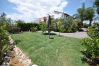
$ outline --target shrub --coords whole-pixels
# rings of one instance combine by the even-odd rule
[[[4,31],[2,27],[0,27],[0,63],[1,65],[3,61],[4,53],[6,53],[8,51],[9,47],[9,40],[7,32],[5,30]]]
[[[94,65],[95,66],[98,64],[99,64],[99,23],[95,23],[93,26],[89,27],[88,32],[88,36],[89,34],[90,38],[84,39],[82,43],[82,44],[84,47],[82,51],[82,53],[84,56],[82,60],[89,63]]]
[[[89,27],[88,31],[88,35],[92,38],[99,38],[99,23],[94,23],[93,26]]]
[[[30,31],[32,27],[37,27],[37,30],[39,30],[39,24],[33,23],[26,23],[18,22],[17,25],[18,29],[19,27],[21,31]]]
[[[45,22],[41,22],[40,25],[40,29],[43,31],[41,32],[45,32],[48,28],[46,23]]]
[[[74,19],[73,18],[73,22],[75,30],[76,31],[84,31],[80,28],[82,27],[81,20],[78,18]]]
[[[57,31],[62,32],[64,32],[64,27],[63,23],[59,20],[56,24],[57,24]]]
[[[11,26],[9,30],[7,31],[10,33],[19,33],[20,32],[20,28],[16,26]]]
[[[65,17],[64,21],[63,25],[64,23],[64,32],[76,32],[77,31],[78,23],[77,25],[78,21],[79,20],[73,19],[73,17],[68,16],[70,17]]]
[[[88,28],[90,26],[88,24],[84,23],[83,26],[84,28]]]
[[[0,19],[0,27],[1,25],[4,30],[8,30],[10,28],[10,24],[9,24],[6,19],[6,21],[1,21]]]
[[[99,39],[93,39],[89,38],[91,39],[88,38],[83,40],[82,44],[84,47],[84,49],[82,51],[83,56],[84,54],[83,61],[90,63],[96,63],[97,58],[99,60],[98,56],[99,58]]]
[[[32,27],[31,30],[32,32],[36,32],[38,30],[37,27]]]

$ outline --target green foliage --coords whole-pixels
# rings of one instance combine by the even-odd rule
[[[84,47],[83,51],[82,49],[83,56],[84,54],[83,61],[84,61],[92,63],[97,64],[97,60],[99,60],[99,23],[95,23],[93,26],[89,27],[88,32],[88,36],[89,34],[90,38],[87,38],[83,40],[82,44]],[[95,66],[96,66],[96,65],[95,64]]]
[[[9,47],[9,40],[7,32],[5,30],[4,31],[2,27],[0,27],[0,65],[2,63],[4,55],[4,53],[8,51]]]
[[[13,23],[12,25],[12,20],[10,18],[6,18],[6,14],[4,13],[2,13],[0,17],[0,28],[2,26],[3,29],[6,30],[11,33],[18,33],[20,31],[18,27],[16,27]]]
[[[93,8],[91,7],[89,7],[85,9],[85,19],[90,21],[89,24],[89,26],[91,26],[93,18],[95,13]]]
[[[57,23],[56,21],[57,26],[57,30],[60,32],[64,32],[64,26],[60,18]]]
[[[20,28],[21,31],[30,31],[32,27],[37,27],[37,30],[39,30],[39,24],[33,23],[25,23],[21,21],[17,21],[17,27]]]
[[[43,32],[44,32],[48,29],[47,24],[46,22],[41,22],[40,24],[40,28],[42,31]]]
[[[82,21],[84,18],[84,12],[85,12],[84,8],[80,8],[77,10],[80,18]]]
[[[68,32],[66,33],[71,32],[77,32],[75,31],[80,30],[81,26],[80,22],[82,21],[79,19],[74,19],[74,18],[70,16],[66,17],[65,15],[64,19],[60,18],[61,19],[52,19],[51,22],[52,20],[51,25],[51,30],[55,31],[64,32]],[[43,32],[47,30],[48,29],[47,24],[46,22],[41,22],[40,24],[40,28]]]
[[[7,30],[11,27],[10,26],[11,21],[7,18],[6,17],[5,13],[2,13],[0,17],[0,26],[4,27],[3,28],[3,29]]]
[[[86,18],[90,20],[91,18],[91,21],[94,16],[94,12],[95,13],[93,8],[91,7],[89,7],[85,9],[85,14]]]
[[[59,19],[53,19],[51,25],[53,27],[51,27],[53,31],[55,31],[58,32],[56,31],[63,32],[64,27],[63,29],[63,23],[61,18]]]
[[[97,9],[97,13],[99,16],[99,0],[95,0],[95,4]]]
[[[60,18],[61,19],[57,19],[53,22],[52,23],[52,27],[55,31],[64,32],[76,32],[78,29],[79,31],[79,29],[81,25],[79,23],[81,22],[80,19],[74,19],[73,17],[69,16],[68,17],[64,17],[64,19]],[[53,25],[54,25],[54,26],[53,27]]]
[[[91,7],[85,8],[85,4],[83,2],[83,7],[82,8],[78,8],[77,12],[79,13],[73,16],[77,16],[75,17],[79,18],[81,19],[82,28],[83,26],[83,21],[85,20],[89,20],[90,21],[89,26],[91,26],[93,18],[95,14],[95,12],[93,8]]]
[[[20,32],[20,28],[16,26],[10,26],[10,29],[7,31],[10,33],[19,33]]]
[[[35,32],[31,33],[33,32],[22,32],[24,33],[17,34],[13,34],[13,36],[12,36],[15,41],[20,40],[20,42],[16,42],[18,43],[16,45],[22,49],[31,59],[33,63],[37,64],[39,66],[89,66],[86,64],[82,64],[82,60],[81,62],[80,57],[82,54],[80,52],[82,46],[80,42],[80,39],[65,37],[61,36],[63,37],[60,37],[56,35],[54,35],[54,38],[56,39],[51,40],[53,39],[48,39],[48,36],[46,35],[42,35],[42,33]]]
[[[99,47],[99,39],[91,39],[87,38],[83,40],[82,45],[84,46],[84,50],[82,51],[86,59],[87,58],[91,60],[95,60],[93,59],[98,58],[99,54],[99,49],[98,51]]]
[[[32,32],[36,32],[38,30],[37,27],[32,27],[31,30]]]
[[[74,25],[75,23],[75,29],[76,27],[77,31],[80,31],[82,26],[81,24],[81,20],[79,18],[75,18],[73,21]]]
[[[78,26],[76,22],[77,21],[74,21],[73,17],[65,17],[64,21],[63,25],[64,23],[64,32],[73,32],[77,31],[77,26]]]
[[[83,3],[81,8],[79,8],[77,9],[78,15],[81,20],[81,23],[80,21],[81,24],[81,28],[83,26],[83,22],[85,19],[85,3]]]
[[[88,35],[92,38],[99,38],[99,23],[94,23],[93,26],[89,27],[88,31]]]
[[[84,28],[88,28],[89,26],[89,24],[84,23],[83,26]]]
[[[51,30],[54,31],[58,31],[58,27],[57,22],[61,20],[57,19],[51,18]]]

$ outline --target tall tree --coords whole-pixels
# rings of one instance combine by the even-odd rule
[[[97,13],[99,16],[99,0],[95,0],[95,4],[97,9]]]
[[[89,21],[89,26],[91,26],[93,19],[95,13],[93,8],[92,7],[88,7],[89,8],[86,8],[85,12],[86,20],[87,18],[90,22]]]
[[[81,20],[81,24],[83,27],[83,23],[85,14],[84,15],[85,11],[85,3],[83,3],[82,8],[80,8],[76,11],[78,11],[78,14]]]

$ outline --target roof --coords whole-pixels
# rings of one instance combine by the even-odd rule
[[[54,13],[59,14],[64,14],[66,16],[71,16],[68,14],[63,12],[55,11],[54,12]]]

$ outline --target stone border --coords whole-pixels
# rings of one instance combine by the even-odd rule
[[[28,57],[23,53],[21,49],[15,46],[14,50],[15,54],[19,61],[21,63],[25,66],[29,66],[33,64],[32,63],[31,59],[28,58],[30,57]]]
[[[32,62],[30,58],[24,54],[22,50],[16,46],[14,41],[11,37],[10,35],[9,37],[11,46],[13,47],[13,50],[16,56],[20,63],[21,63],[25,66],[38,66],[36,64],[32,64]]]

